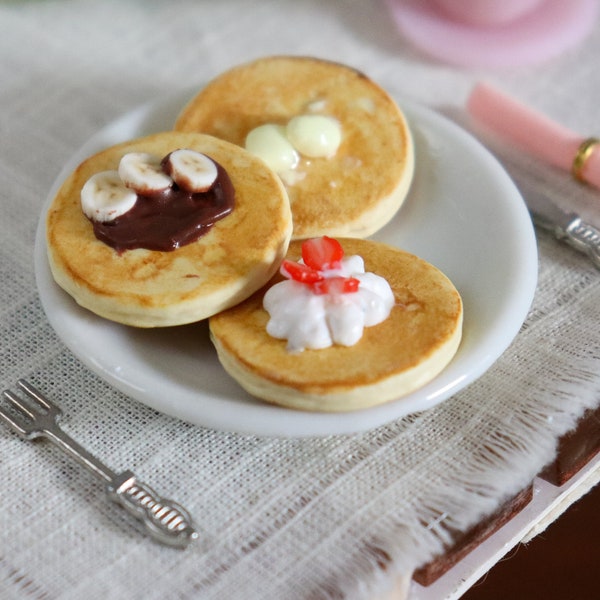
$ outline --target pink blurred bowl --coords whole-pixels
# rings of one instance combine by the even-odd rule
[[[535,10],[544,0],[434,0],[434,3],[450,17],[458,21],[478,26],[502,25],[515,20]]]

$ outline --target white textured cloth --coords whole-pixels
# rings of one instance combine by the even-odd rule
[[[585,257],[540,232],[539,287],[529,318],[510,348],[479,381],[437,407],[361,434],[310,439],[270,439],[224,433],[188,424],[155,412],[117,392],[80,364],[54,334],[41,308],[34,280],[32,250],[41,204],[64,162],[99,128],[144,101],[199,83],[235,64],[257,56],[276,53],[307,54],[338,60],[363,70],[392,93],[429,106],[464,122],[464,99],[475,82],[484,77],[576,131],[599,135],[597,57],[600,53],[600,29],[596,28],[580,47],[536,68],[493,71],[457,69],[426,60],[404,43],[393,28],[383,3],[358,1],[199,0],[49,0],[45,2],[4,2],[0,4],[0,335],[0,383],[4,389],[25,376],[60,403],[66,415],[64,429],[116,470],[130,468],[158,491],[180,501],[196,518],[201,540],[184,552],[162,547],[135,531],[128,516],[105,498],[97,481],[47,443],[31,444],[0,427],[0,598],[52,600],[121,598],[170,599],[249,598],[263,600],[335,598],[367,599],[384,592],[396,573],[407,573],[439,551],[447,534],[440,522],[463,530],[526,485],[553,456],[558,437],[572,427],[584,410],[600,402],[600,274]],[[506,166],[524,188],[540,176],[559,200],[572,199],[600,226],[600,196],[511,152]]]

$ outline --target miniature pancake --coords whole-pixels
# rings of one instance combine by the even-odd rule
[[[358,255],[364,259],[364,270],[384,278],[391,289],[392,297],[390,315],[378,324],[365,327],[359,340],[352,345],[338,345],[290,352],[288,341],[274,337],[266,331],[270,316],[263,306],[264,294],[283,278],[279,273],[267,285],[240,304],[209,319],[211,338],[224,368],[250,394],[274,404],[296,409],[329,412],[351,411],[381,404],[409,393],[424,385],[444,369],[456,352],[461,339],[463,312],[461,297],[449,279],[431,264],[411,254],[384,244],[367,240],[347,238],[339,240],[346,256]],[[301,253],[300,241],[292,241],[287,258],[296,261]],[[301,318],[291,310],[291,317]]]
[[[172,326],[201,320],[241,301],[265,284],[277,270],[289,244],[292,228],[291,213],[286,193],[279,179],[258,159],[238,146],[207,135],[176,132],[164,132],[125,142],[106,149],[87,159],[63,182],[51,204],[46,218],[47,248],[51,270],[55,281],[82,306],[105,318],[129,325],[141,327]],[[100,240],[95,233],[96,223],[82,211],[83,188],[89,180],[119,171],[124,156],[137,159],[141,156],[175,156],[175,149],[197,156],[205,157],[223,180],[222,195],[231,197],[232,207],[227,214],[221,216],[196,239],[167,249],[148,249],[148,245],[141,247],[113,246]],[[135,175],[137,164],[126,164],[129,174]],[[100,224],[110,235],[114,230],[109,222]],[[161,170],[156,176],[170,179]],[[161,220],[159,229],[163,232],[164,225]],[[137,205],[145,200],[138,196]]]
[[[259,155],[269,154],[269,164],[282,176],[291,203],[294,223],[293,240],[323,235],[365,238],[381,228],[394,216],[406,197],[414,172],[414,151],[412,138],[404,114],[387,92],[361,72],[337,63],[309,57],[274,56],[260,59],[234,68],[215,78],[190,101],[177,118],[175,130],[204,132],[243,146],[251,140],[250,136],[270,125],[271,131],[261,143],[269,149]],[[339,144],[326,156],[306,156],[301,137],[336,135],[323,129],[329,121],[338,127]],[[273,163],[284,165],[278,170]]]

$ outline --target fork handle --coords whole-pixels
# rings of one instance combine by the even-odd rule
[[[597,268],[600,268],[600,231],[595,228],[578,217],[567,226],[564,233],[567,243],[579,250],[587,253]]]
[[[198,537],[189,514],[183,507],[171,500],[162,498],[147,485],[137,480],[134,474],[130,471],[124,471],[123,473],[116,475],[107,487],[107,493],[112,500],[120,504],[129,512],[144,524],[151,536],[162,543],[176,547],[185,548],[190,542]]]

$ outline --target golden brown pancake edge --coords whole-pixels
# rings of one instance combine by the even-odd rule
[[[342,126],[342,144],[333,158],[311,159],[310,166],[298,167],[306,176],[296,183],[287,186],[294,219],[293,239],[298,239],[323,235],[366,238],[388,223],[403,203],[409,190],[414,170],[414,149],[411,133],[404,114],[395,101],[386,91],[360,71],[336,62],[305,56],[269,56],[236,66],[214,78],[190,100],[177,117],[174,128],[183,131],[202,131],[243,146],[249,130],[266,123],[285,124],[291,117],[313,111],[336,118]]]
[[[334,346],[320,350],[307,350],[295,355],[286,350],[286,341],[273,338],[266,332],[268,315],[262,307],[262,299],[266,290],[279,276],[241,304],[212,317],[209,322],[212,339],[223,367],[243,387],[253,395],[275,404],[297,409],[328,412],[350,411],[377,405],[399,398],[419,388],[439,374],[456,353],[461,340],[463,312],[461,297],[451,281],[434,266],[411,254],[379,242],[346,238],[340,239],[347,256],[358,254],[365,259],[365,269],[386,278],[395,295],[396,303],[388,319],[376,326],[365,328],[363,337],[356,345],[349,347]],[[296,241],[291,243],[287,256],[294,260],[298,258],[300,243]]]
[[[279,179],[259,160],[237,146],[207,135],[177,132],[163,132],[113,145],[84,160],[63,182],[49,208],[46,218],[46,237],[49,262],[54,280],[82,306],[103,317],[125,324],[141,327],[171,326],[200,320],[241,301],[263,285],[276,270],[287,248],[291,234],[291,213],[286,193]],[[225,168],[235,188],[235,207],[231,214],[216,223],[210,231],[196,241],[169,252],[135,249],[120,253],[96,238],[91,224],[80,208],[80,189],[87,179],[96,172],[117,168],[120,157],[127,152],[142,151],[162,156],[180,147],[191,148],[207,154]]]

